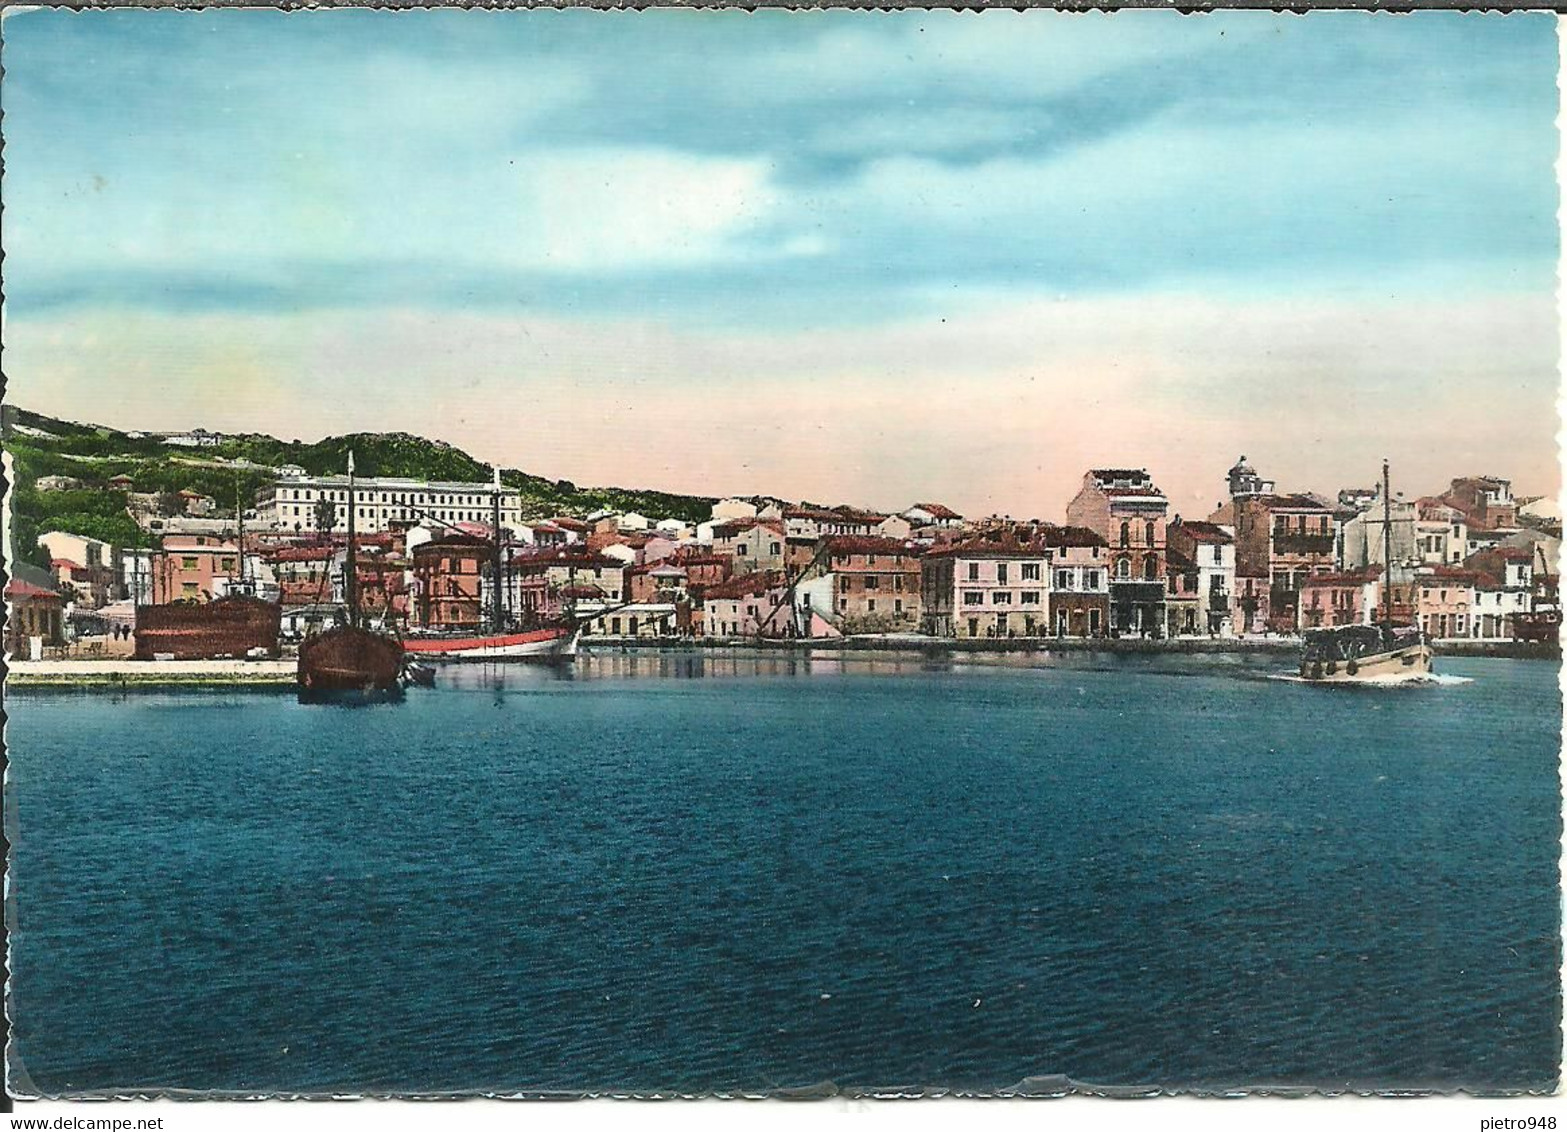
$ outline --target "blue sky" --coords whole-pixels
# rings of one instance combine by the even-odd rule
[[[623,455],[639,434],[663,458],[637,480],[696,490],[820,490],[822,477],[758,431],[721,458],[668,456],[684,431],[724,430],[714,393],[761,398],[764,416],[811,404],[810,459],[862,442],[935,451],[905,471],[839,460],[843,493],[886,503],[973,477],[973,455],[994,452],[983,410],[1034,389],[1018,411],[1050,416],[1042,389],[1064,393],[1072,418],[1136,406],[1073,398],[1063,382],[1144,388],[1158,410],[1214,432],[1212,404],[1246,388],[1236,359],[1270,357],[1260,409],[1298,411],[1286,389],[1309,379],[1347,396],[1378,388],[1426,409],[1407,459],[1433,477],[1432,436],[1468,436],[1453,460],[1524,460],[1535,478],[1554,475],[1553,430],[1489,451],[1504,431],[1473,412],[1551,413],[1555,386],[1557,40],[1552,16],[1024,14],[446,12],[30,12],[5,19],[5,241],[12,396],[51,411],[113,386],[125,406],[97,397],[110,424],[239,424],[312,436],[352,428],[414,427],[535,470],[598,483],[644,470]],[[969,508],[1047,512],[1068,471],[1034,457],[1067,434],[1046,418],[1012,452],[1040,472],[971,488]],[[1279,477],[1311,474],[1300,438],[1246,435],[1244,414],[1217,430],[1213,482],[1238,452],[1278,451]],[[267,394],[327,373],[369,395],[328,407]],[[1470,329],[1435,359],[1473,358],[1470,372],[1393,365],[1457,323]],[[480,395],[535,405],[506,427],[469,406]],[[424,326],[388,357],[377,325]],[[1507,385],[1489,408],[1454,391],[1481,381]],[[1272,347],[1305,325],[1319,331],[1282,362]],[[1163,452],[1120,452],[1112,439],[1103,456],[1158,468]],[[927,386],[931,415],[891,401]],[[953,335],[933,371],[925,333]],[[859,391],[834,413],[823,406],[845,382]],[[1373,467],[1382,451],[1338,453]],[[1210,473],[1172,463],[1176,479]]]

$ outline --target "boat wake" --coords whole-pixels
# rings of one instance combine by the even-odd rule
[[[1285,682],[1336,688],[1372,688],[1458,686],[1472,683],[1474,678],[1449,674],[1433,673],[1420,675],[1380,677],[1354,681],[1339,681],[1311,680],[1292,673],[1269,674],[1266,679]]]

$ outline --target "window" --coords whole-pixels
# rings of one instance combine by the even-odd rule
[[[220,570],[227,572],[235,569],[235,557],[225,557],[221,559]]]
[[[992,602],[996,605],[1011,604],[1012,596],[1010,592],[1004,591],[995,591],[992,595]]]
[[[1025,604],[1036,605],[1040,604],[1040,591],[1023,591],[1020,596],[1020,600],[1021,604]]]
[[[847,598],[840,599],[840,610],[847,610],[848,606],[848,602]]]
[[[1090,570],[1084,572],[1084,589],[1093,590],[1098,588],[1100,584],[1099,572],[1096,570]]]
[[[777,542],[772,542],[770,545],[770,552],[772,556],[778,556],[781,554],[782,550],[781,544]]]
[[[182,596],[189,597],[195,597],[198,593],[198,587],[196,582],[186,582],[182,584]]]
[[[1129,546],[1130,542],[1130,530],[1128,521],[1120,523],[1119,542],[1120,547],[1125,548]]]
[[[1158,575],[1159,564],[1156,556],[1150,555],[1144,560],[1144,576],[1145,580],[1155,580]]]
[[[1156,525],[1152,520],[1145,523],[1145,544],[1149,546],[1155,545],[1155,537]]]
[[[1040,580],[1040,573],[1041,569],[1039,563],[1024,563],[1021,567],[1021,578],[1025,581],[1036,581]]]
[[[181,566],[182,570],[193,570],[197,569],[198,563],[198,559],[193,556],[182,557]]]
[[[983,593],[978,591],[965,591],[963,595],[963,605],[979,605],[983,603]]]
[[[900,600],[895,600],[894,605],[894,613],[903,613],[903,602]]]
[[[1131,568],[1130,559],[1126,557],[1120,557],[1115,564],[1115,575],[1117,579],[1123,580],[1131,578]]]
[[[997,563],[997,580],[998,584],[1007,584],[1008,580],[1008,563]]]
[[[970,562],[967,567],[967,577],[969,581],[979,581],[979,564],[976,562]]]
[[[879,576],[874,574],[868,574],[864,576],[864,588],[867,590],[879,589]]]
[[[738,544],[735,549],[735,553],[737,557],[742,557],[747,555],[747,547],[743,544]]]
[[[876,607],[875,599],[869,599],[867,602],[867,612],[874,612]]]
[[[1055,573],[1055,588],[1059,590],[1071,590],[1072,575],[1070,570],[1057,570]]]

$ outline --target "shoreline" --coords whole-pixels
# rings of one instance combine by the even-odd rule
[[[1072,653],[1141,656],[1294,655],[1301,643],[1291,638],[1089,639],[943,639],[896,635],[818,640],[695,639],[691,640],[598,638],[583,642],[584,656],[644,653],[674,653],[745,652],[760,655],[912,654],[933,657],[969,654],[1053,654]],[[5,684],[20,689],[125,690],[130,688],[291,690],[297,684],[295,659],[144,661],[117,659],[8,660]],[[1548,643],[1505,641],[1452,641],[1433,644],[1437,656],[1561,661],[1560,648]]]

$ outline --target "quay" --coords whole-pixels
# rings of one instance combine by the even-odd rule
[[[155,687],[294,686],[296,677],[296,661],[292,659],[270,660],[178,660],[86,659],[70,658],[37,660],[14,659],[7,663],[6,683],[18,687],[83,687],[92,688]]]
[[[1301,642],[1291,637],[1146,639],[1138,638],[1046,638],[988,639],[936,638],[912,634],[887,634],[828,639],[811,639],[595,637],[581,645],[586,657],[641,652],[677,652],[744,651],[781,654],[912,653],[933,656],[983,654],[1251,655],[1296,656]],[[10,687],[105,689],[176,687],[293,687],[297,661],[291,657],[274,660],[152,660],[80,657],[37,660],[10,660],[5,680]],[[1482,641],[1437,641],[1432,644],[1438,656],[1560,660],[1560,648],[1553,642]]]

